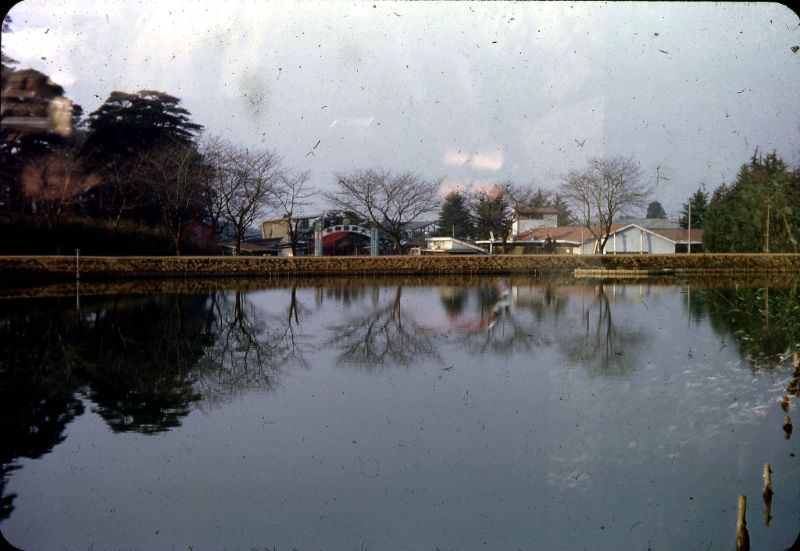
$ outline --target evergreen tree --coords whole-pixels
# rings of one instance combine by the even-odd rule
[[[690,196],[689,200],[682,205],[681,216],[679,222],[682,228],[688,228],[688,221],[689,207],[691,204],[692,224],[692,229],[698,229],[703,228],[704,220],[709,201],[709,195],[705,188],[705,185],[701,185],[695,193]]]
[[[203,127],[190,121],[190,112],[180,105],[180,99],[163,92],[151,90],[143,90],[135,93],[115,91],[97,110],[87,116],[88,135],[82,150],[92,169],[103,176],[104,185],[96,191],[89,211],[96,215],[113,216],[118,222],[123,216],[152,221],[158,218],[158,209],[139,188],[147,185],[150,179],[141,170],[144,160],[162,150],[174,148],[195,147],[195,136]]]
[[[446,197],[441,209],[437,225],[438,229],[436,235],[441,237],[450,236],[460,239],[471,239],[475,233],[475,227],[464,197],[459,191],[453,191]]]
[[[730,186],[722,185],[714,193],[704,217],[704,245],[707,250],[715,252],[797,252],[800,233],[800,170],[791,171],[775,152],[762,157],[756,150],[749,164],[742,165],[735,183]]]
[[[667,217],[666,213],[663,207],[659,201],[652,201],[647,208],[646,218],[651,219],[666,219]]]
[[[571,212],[569,206],[560,194],[556,192],[551,206],[558,210],[557,221],[558,226],[569,226],[573,221],[573,217]]]
[[[190,121],[190,112],[180,106],[180,99],[165,93],[153,90],[144,90],[134,93],[112,92],[108,99],[88,117],[88,125],[91,132],[86,144],[87,151],[101,155],[116,154],[128,154],[163,145],[183,146],[193,143],[196,135],[203,127]]]
[[[476,233],[479,239],[488,239],[490,235],[494,235],[495,239],[500,239],[505,243],[511,228],[512,220],[509,204],[505,194],[499,189],[493,189],[488,192],[479,192],[474,205]]]

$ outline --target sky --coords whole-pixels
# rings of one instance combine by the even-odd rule
[[[3,49],[20,64],[46,73],[90,114],[114,91],[160,90],[179,97],[206,135],[222,136],[249,148],[265,147],[280,153],[287,168],[312,171],[311,182],[320,191],[333,191],[337,173],[373,167],[418,173],[422,178],[443,179],[442,191],[507,181],[556,191],[567,172],[585,168],[590,158],[627,156],[639,162],[642,176],[671,217],[678,217],[682,203],[703,183],[710,190],[733,179],[755,150],[775,151],[794,167],[800,164],[800,56],[800,18],[785,6],[773,3],[601,2],[490,3],[478,2],[380,2],[146,1],[26,0],[10,8],[11,32],[3,34]]]

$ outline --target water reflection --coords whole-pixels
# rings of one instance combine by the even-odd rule
[[[51,451],[53,447],[63,441],[65,426],[83,412],[83,404],[74,395],[75,382],[70,371],[61,361],[66,345],[63,339],[63,332],[58,331],[62,321],[58,316],[39,311],[27,311],[20,309],[8,313],[0,323],[0,349],[4,350],[0,358],[0,456],[0,519],[6,518],[13,512],[15,495],[6,493],[7,477],[16,467],[13,461],[19,457],[35,459]]]
[[[66,427],[89,407],[113,433],[162,434],[180,426],[194,409],[212,410],[234,397],[250,392],[265,396],[295,374],[333,367],[359,367],[377,374],[396,368],[436,367],[436,372],[477,364],[480,372],[493,373],[501,366],[516,366],[529,377],[556,380],[573,367],[579,374],[568,391],[591,400],[598,389],[614,400],[615,408],[602,411],[625,452],[609,451],[608,433],[581,428],[589,422],[579,403],[560,413],[575,433],[555,441],[570,449],[541,458],[546,482],[562,491],[589,492],[598,482],[597,471],[644,470],[655,455],[673,462],[734,426],[752,425],[767,416],[778,394],[754,394],[747,379],[733,382],[740,359],[755,369],[784,367],[791,352],[800,350],[800,307],[796,286],[711,288],[696,284],[680,286],[567,281],[557,282],[524,278],[476,278],[465,282],[441,279],[430,284],[387,280],[336,282],[293,282],[282,288],[227,290],[206,289],[201,292],[82,297],[79,311],[73,299],[0,300],[0,406],[3,445],[0,449],[0,520],[13,515],[15,496],[6,489],[21,458],[39,459],[64,440]],[[680,342],[670,343],[669,329],[679,323],[712,328],[720,343],[710,342],[707,350],[682,350]],[[648,396],[649,415],[674,421],[647,429],[638,439],[628,438],[622,425],[643,415],[640,405],[627,405],[625,395],[632,392]],[[656,350],[674,352],[675,369],[651,372]],[[798,394],[797,384],[781,382],[778,391],[787,401]],[[525,390],[541,401],[560,400],[546,393],[548,382],[537,396],[535,384]],[[474,396],[460,389],[457,403],[474,410]],[[694,416],[673,417],[675,411],[692,411]],[[721,371],[717,357],[728,358]]]
[[[353,365],[373,369],[394,365],[401,366],[419,365],[419,363],[438,358],[438,354],[431,338],[402,306],[402,286],[398,285],[390,295],[389,300],[382,304],[376,293],[372,294],[372,304],[367,308],[368,312],[363,315],[356,315],[348,319],[339,319],[329,329],[330,337],[326,344],[338,350],[337,363],[344,365]],[[342,292],[338,296],[352,298],[356,293]]]
[[[296,287],[291,287],[289,303],[285,315],[269,317],[254,304],[248,295],[240,291],[228,293],[215,293],[210,296],[205,329],[209,337],[200,368],[194,376],[193,388],[199,391],[205,403],[214,403],[248,390],[271,390],[277,385],[279,373],[289,365],[306,365],[301,344],[302,335],[296,334],[302,314],[307,309],[298,302]]]
[[[751,288],[741,287],[722,289],[687,289],[687,306],[696,322],[706,316],[718,333],[733,335],[742,356],[746,358],[754,368],[775,368],[784,365],[791,352],[800,348],[800,300],[798,296],[798,284],[794,284],[787,287],[769,287]]]

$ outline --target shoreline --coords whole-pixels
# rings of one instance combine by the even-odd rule
[[[7,256],[0,256],[0,280],[30,283],[77,280],[200,278],[288,278],[329,276],[414,276],[437,275],[573,275],[576,269],[600,272],[613,277],[613,270],[660,273],[669,273],[675,276],[702,276],[734,274],[800,274],[800,254],[786,253],[699,253],[695,254],[634,255],[482,255],[346,257],[265,257],[189,256],[174,257],[142,256],[115,257],[103,256]]]

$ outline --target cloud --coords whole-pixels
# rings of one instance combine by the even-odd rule
[[[505,159],[503,151],[499,150],[489,151],[478,151],[471,156],[462,149],[457,150],[450,148],[445,151],[443,159],[444,164],[452,166],[467,166],[474,169],[493,171],[498,171],[503,167]]]
[[[504,152],[497,150],[496,151],[484,152],[478,152],[470,159],[469,164],[470,167],[490,171],[498,171],[504,166]]]
[[[463,165],[467,163],[469,159],[468,155],[460,149],[456,150],[451,149],[447,149],[443,158],[443,163],[447,165]]]

